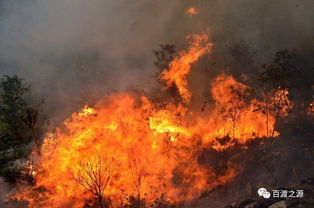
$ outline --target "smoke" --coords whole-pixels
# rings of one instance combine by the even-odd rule
[[[5,196],[10,189],[6,183],[4,182],[2,178],[0,178],[0,193],[1,199],[0,197],[0,202],[1,208],[4,204],[5,198]]]
[[[25,207],[25,204],[20,202],[14,202],[10,201],[9,203],[9,199],[8,197],[14,194],[15,194],[16,190],[16,186],[15,188],[13,185],[6,183],[2,177],[0,177],[0,207],[3,208],[20,208]]]
[[[212,56],[203,57],[200,62],[194,66],[189,79],[194,81],[192,87],[194,99],[204,100],[204,94],[209,93],[209,80],[223,70],[231,70],[236,75],[243,73],[254,73],[260,69],[260,65],[269,61],[277,51],[285,48],[305,54],[308,60],[312,59],[314,38],[313,14],[314,0],[239,0],[235,1],[227,0],[170,0],[52,0],[0,0],[0,75],[7,74],[17,74],[32,83],[32,93],[39,99],[45,99],[50,116],[62,120],[87,102],[92,102],[114,91],[121,91],[133,88],[148,90],[156,87],[155,74],[158,70],[153,65],[154,59],[152,51],[157,48],[160,43],[167,43],[176,44],[178,49],[186,47],[185,37],[189,34],[204,32],[208,27],[213,44]],[[0,179],[0,197],[4,193],[8,193],[11,188]],[[185,10],[190,7],[195,7],[199,13],[190,18],[185,15]],[[0,200],[0,207],[4,206]]]
[[[157,71],[153,65],[153,58],[152,50],[157,48],[160,43],[175,43],[180,49],[185,43],[184,39],[186,35],[203,31],[210,27],[211,38],[214,43],[212,59],[205,58],[207,63],[198,70],[198,74],[207,70],[207,76],[212,76],[219,71],[230,68],[235,71],[248,72],[256,71],[260,64],[270,59],[276,51],[284,48],[299,49],[310,47],[309,43],[313,41],[314,28],[312,24],[313,14],[311,9],[314,5],[313,0],[293,0],[259,1],[241,0],[237,1],[219,0],[204,1],[200,0],[190,1],[175,0],[171,1],[162,0],[152,1],[140,0],[136,1],[126,0],[92,0],[88,1],[82,0],[29,0],[17,1],[2,0],[0,4],[0,62],[1,74],[18,74],[33,84],[33,91],[36,96],[43,98],[56,116],[66,117],[71,112],[89,100],[97,99],[109,92],[124,90],[130,88],[149,89],[155,87],[154,75]],[[186,9],[191,6],[196,8],[199,13],[191,18],[184,15]],[[192,79],[201,77],[191,74]],[[203,78],[198,83],[209,81]],[[199,88],[200,83],[194,88]]]
[[[102,96],[107,92],[115,90],[124,90],[131,86],[149,86],[151,82],[150,78],[154,73],[152,51],[159,43],[164,41],[167,33],[167,25],[172,18],[174,8],[177,3],[168,3],[169,7],[165,8],[161,1],[150,2],[141,0],[136,2],[123,0],[113,1],[91,0],[93,1],[73,0],[64,1],[60,0],[55,1],[41,0],[28,0],[26,1],[1,1],[0,45],[1,44],[0,54],[1,74],[18,74],[33,83],[33,90],[39,97],[43,97],[50,106],[62,106],[61,109],[52,109],[57,112],[71,112],[85,100]]]

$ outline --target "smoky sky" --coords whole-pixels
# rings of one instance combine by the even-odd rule
[[[206,60],[208,65],[201,67],[210,77],[212,73],[227,69],[237,72],[252,72],[258,70],[261,64],[271,58],[277,50],[288,48],[298,50],[312,50],[314,36],[313,14],[314,0],[206,0],[87,0],[0,0],[0,75],[7,74],[17,74],[32,84],[33,95],[45,99],[47,104],[56,115],[68,113],[78,108],[88,100],[97,99],[113,91],[122,91],[130,88],[149,89],[156,85],[154,78],[157,71],[153,64],[154,60],[152,50],[156,49],[160,43],[168,43],[175,44],[180,49],[186,47],[185,37],[189,34],[202,32],[209,29],[211,39],[214,44],[211,57]],[[190,18],[184,15],[185,10],[192,6],[200,13]]]

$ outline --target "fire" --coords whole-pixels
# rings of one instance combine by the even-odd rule
[[[314,113],[314,102],[313,100],[309,105],[308,108],[308,112],[309,114]],[[312,99],[314,100],[314,96],[312,96]]]
[[[199,13],[198,12],[196,9],[197,8],[192,7],[190,7],[186,10],[185,15],[191,17]]]
[[[214,99],[216,108],[213,110],[213,114],[209,121],[206,119],[201,122],[203,126],[207,126],[204,128],[214,128],[215,130],[204,133],[204,137],[205,141],[213,142],[213,148],[217,150],[223,150],[237,143],[243,144],[251,139],[265,137],[269,133],[265,127],[266,115],[256,110],[256,106],[260,103],[254,99],[250,100],[246,100],[249,95],[249,87],[243,84],[238,82],[231,76],[223,73],[214,79],[212,83],[211,92],[213,99]],[[272,126],[268,131],[272,131],[276,120],[271,116],[269,119],[269,126]],[[219,141],[227,136],[231,138],[231,140],[223,145]],[[275,135],[276,137],[279,133],[277,131]]]
[[[93,108],[86,106],[79,113],[73,113],[71,117],[64,122],[64,126],[47,135],[42,146],[42,154],[34,169],[36,182],[34,187],[23,187],[15,199],[28,201],[30,208],[73,207],[83,207],[87,200],[95,197],[94,193],[78,183],[94,184],[93,176],[89,177],[89,173],[99,173],[98,183],[103,179],[108,179],[100,194],[111,200],[112,206],[116,207],[129,195],[144,197],[147,202],[153,201],[157,196],[164,195],[166,199],[173,202],[188,200],[198,197],[205,191],[211,190],[217,186],[229,183],[239,172],[237,165],[228,163],[225,171],[218,174],[214,168],[201,166],[198,161],[197,152],[203,148],[212,148],[219,152],[231,147],[237,143],[244,144],[251,139],[262,138],[268,135],[266,124],[266,115],[261,112],[255,110],[259,101],[246,99],[249,95],[249,87],[237,81],[231,76],[223,73],[214,79],[210,86],[210,90],[214,104],[209,117],[196,115],[189,111],[187,104],[191,102],[192,93],[188,89],[187,76],[191,69],[191,65],[203,55],[210,51],[211,46],[206,35],[193,35],[191,45],[187,51],[183,51],[170,65],[169,69],[162,72],[160,78],[169,86],[174,83],[183,99],[182,103],[175,103],[169,102],[155,103],[147,96],[129,93],[114,94],[104,100],[99,101]],[[270,130],[274,131],[275,119],[271,115],[269,119]]]
[[[79,113],[80,116],[84,116],[91,115],[96,113],[94,109],[87,106],[86,106],[81,110],[83,111]]]
[[[205,33],[200,35],[194,35],[188,36],[188,39],[192,39],[189,49],[186,51],[182,51],[177,58],[174,59],[170,64],[168,70],[165,70],[161,73],[160,78],[161,81],[165,81],[167,88],[171,87],[173,84],[177,87],[178,91],[182,98],[184,103],[188,103],[191,101],[192,93],[187,89],[188,85],[186,77],[189,73],[191,69],[191,65],[196,62],[197,62],[200,57],[205,54],[210,52],[212,44],[208,42],[208,37]]]

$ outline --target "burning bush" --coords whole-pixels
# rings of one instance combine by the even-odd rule
[[[160,80],[164,81],[167,87],[174,85],[182,99],[181,102],[164,101],[160,102],[153,102],[148,96],[132,93],[113,94],[106,99],[99,101],[93,108],[85,106],[81,112],[73,113],[71,117],[64,122],[64,126],[59,128],[53,133],[47,134],[41,149],[42,155],[37,162],[34,175],[36,182],[34,187],[25,187],[16,195],[15,199],[28,201],[30,207],[82,207],[87,205],[90,200],[96,198],[100,207],[118,206],[135,207],[155,206],[157,204],[168,204],[187,201],[197,197],[203,193],[216,187],[230,182],[240,171],[236,164],[224,160],[223,169],[217,170],[217,165],[202,161],[202,150],[210,149],[216,152],[222,152],[238,143],[244,145],[247,141],[268,136],[271,130],[273,136],[280,134],[274,130],[275,117],[256,110],[262,103],[251,97],[249,91],[250,87],[237,81],[230,75],[223,73],[216,77],[211,84],[210,91],[212,95],[214,105],[210,117],[197,115],[189,110],[192,94],[188,88],[188,82],[186,78],[191,69],[191,65],[202,56],[210,51],[211,44],[205,34],[191,36],[192,41],[188,50],[180,52],[178,56],[169,63],[169,68],[160,73]],[[105,158],[113,158],[111,162]]]

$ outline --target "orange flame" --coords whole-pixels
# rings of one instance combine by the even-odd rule
[[[192,7],[190,7],[186,10],[185,15],[191,17],[199,13],[198,12],[196,9],[197,8]]]
[[[243,144],[251,139],[264,137],[268,135],[265,122],[266,120],[266,115],[261,112],[255,110],[258,103],[255,99],[249,101],[245,100],[249,95],[248,91],[249,87],[236,81],[231,75],[221,74],[212,82],[211,94],[217,107],[213,110],[213,114],[209,122],[206,120],[201,123],[208,128],[213,128],[214,126],[215,131],[210,131],[204,135],[204,139],[213,143],[213,148],[219,150],[223,150],[237,143]],[[220,144],[219,140],[227,136],[233,139],[233,141],[228,142],[224,145]],[[272,131],[274,126],[275,120],[272,116],[269,120],[270,131]],[[276,136],[279,134],[277,131]]]
[[[197,62],[200,57],[206,53],[209,53],[211,48],[212,44],[208,42],[208,36],[204,34],[200,35],[192,35],[187,37],[193,40],[190,42],[190,46],[188,50],[180,53],[179,56],[172,61],[169,66],[169,69],[162,72],[160,76],[160,80],[165,81],[168,88],[173,84],[177,87],[178,91],[182,98],[184,103],[188,103],[191,101],[192,93],[187,89],[187,85],[188,85],[186,76],[188,75],[191,69],[191,65],[196,62]]]
[[[189,200],[199,196],[202,192],[211,190],[215,187],[229,182],[240,172],[236,165],[228,163],[228,168],[222,173],[217,173],[214,168],[201,166],[196,155],[201,148],[212,148],[218,151],[222,151],[231,147],[237,143],[244,144],[251,139],[262,138],[268,135],[266,124],[266,115],[254,109],[259,102],[253,99],[249,100],[249,87],[237,81],[230,75],[222,74],[215,78],[211,84],[211,92],[214,104],[210,117],[197,116],[190,112],[186,106],[191,100],[192,93],[188,90],[186,77],[190,71],[192,63],[196,62],[202,55],[209,52],[211,46],[206,35],[194,35],[192,44],[187,51],[183,51],[170,65],[170,69],[161,73],[161,80],[165,80],[167,85],[176,84],[185,105],[173,103],[155,103],[145,96],[137,97],[129,93],[116,94],[103,101],[99,101],[94,108],[85,106],[80,113],[73,113],[71,118],[65,121],[63,128],[58,128],[56,132],[47,134],[42,147],[42,155],[34,170],[36,182],[34,187],[23,187],[15,199],[28,201],[28,208],[75,207],[82,207],[87,200],[94,196],[83,187],[78,185],[73,177],[79,175],[82,168],[81,164],[93,161],[99,156],[110,159],[111,163],[105,164],[103,168],[110,165],[114,171],[110,181],[104,190],[104,195],[112,200],[113,204],[119,203],[125,195],[145,195],[147,201],[153,201],[156,195],[164,194],[167,200],[174,201]],[[269,119],[270,131],[274,129],[275,119],[271,115]]]
[[[314,111],[314,101],[313,101],[309,104],[308,111],[309,113],[313,113]],[[314,96],[313,95],[313,97],[314,97]]]

